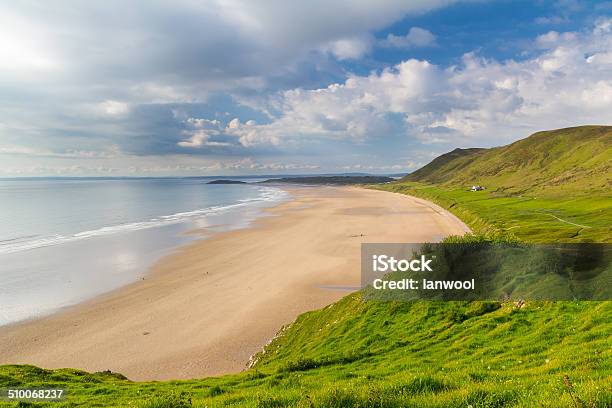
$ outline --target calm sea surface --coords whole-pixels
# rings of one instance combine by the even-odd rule
[[[205,236],[217,232],[247,227],[254,218],[263,215],[262,210],[288,198],[288,194],[280,189],[255,184],[223,185],[207,185],[208,179],[54,179],[0,180],[0,325],[47,314],[59,308],[79,302],[142,278],[150,265],[179,246],[203,235],[185,234],[198,228]]]

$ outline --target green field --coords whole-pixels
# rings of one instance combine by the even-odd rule
[[[406,181],[378,187],[377,188],[424,198],[434,202],[451,211],[467,223],[474,232],[487,235],[498,234],[531,242],[547,243],[556,242],[612,242],[612,196],[598,195],[583,195],[553,196],[542,193],[511,194],[504,192],[486,190],[473,192],[463,187],[445,187],[417,182]]]
[[[612,407],[612,302],[443,302],[437,301],[387,302],[363,301],[359,292],[321,310],[302,314],[292,325],[285,327],[257,358],[253,367],[239,374],[201,380],[135,383],[111,373],[91,374],[69,369],[51,371],[29,366],[0,366],[0,386],[66,386],[69,396],[65,402],[46,404],[55,407],[207,407],[226,406],[269,407],[574,407]],[[610,127],[587,127],[540,134],[503,148],[457,152],[399,182],[376,187],[427,198],[447,208],[464,220],[481,239],[497,241],[556,242],[611,242],[612,211],[609,184]],[[486,185],[486,191],[467,192],[470,184]],[[548,159],[564,160],[564,169]],[[569,160],[577,155],[583,158],[580,163]],[[443,174],[455,174],[455,178],[443,179]]]

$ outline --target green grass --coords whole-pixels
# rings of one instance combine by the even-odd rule
[[[45,370],[29,366],[5,366],[0,368],[0,386],[68,386],[69,399],[64,403],[49,403],[48,406],[117,407],[129,406],[140,407],[227,406],[272,407],[296,406],[305,407],[468,407],[532,407],[537,400],[544,407],[573,407],[572,393],[589,407],[609,407],[612,402],[612,351],[609,338],[612,328],[612,302],[535,302],[518,309],[513,303],[469,302],[364,302],[359,294],[353,294],[321,310],[303,314],[265,349],[254,368],[240,374],[199,380],[136,383],[104,373],[89,374],[74,370]],[[571,389],[564,384],[564,375],[574,384]]]
[[[513,237],[530,242],[548,243],[555,242],[612,242],[612,196],[603,193],[587,195],[572,194],[562,197],[549,195],[545,193],[513,194],[489,190],[472,192],[464,188],[447,187],[416,182],[399,182],[375,187],[377,188],[424,198],[434,202],[451,211],[465,222],[476,233],[490,236],[501,235],[507,237]]]
[[[379,187],[386,190],[418,196],[433,201],[454,213],[467,223],[475,233],[541,243],[562,242],[610,242],[612,238],[612,126],[582,126],[538,133],[509,145],[490,149],[457,149],[440,157],[398,182]],[[468,191],[471,185],[483,185],[487,190],[474,192]]]
[[[487,189],[514,195],[529,194],[539,195],[544,194],[550,197],[566,198],[570,195],[584,195],[593,192],[600,194],[612,190],[612,126],[583,126],[536,133],[509,145],[488,149],[459,149],[441,156],[422,168],[407,176],[403,181],[419,182],[439,185],[445,188],[454,188],[465,189],[475,184],[484,185]]]
[[[87,373],[73,369],[47,370],[31,366],[0,366],[0,387],[62,386],[69,388],[66,402],[46,404],[53,407],[129,407],[168,408],[234,406],[239,407],[527,407],[612,407],[612,302],[528,302],[523,305],[510,302],[451,302],[429,301],[401,302],[365,302],[357,292],[323,309],[301,315],[293,324],[280,330],[276,338],[256,358],[256,365],[240,374],[186,381],[133,382],[112,373]],[[547,242],[611,242],[612,211],[609,185],[610,127],[583,127],[539,134],[501,149],[459,151],[442,158],[409,179],[376,188],[419,196],[440,204],[464,220],[476,234],[467,240]],[[487,191],[467,192],[467,185],[485,184]],[[2,404],[0,406],[38,406],[42,404]]]

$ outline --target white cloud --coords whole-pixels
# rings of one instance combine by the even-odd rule
[[[380,74],[374,73],[366,77],[352,76],[344,84],[333,84],[326,88],[314,90],[295,89],[281,93],[268,102],[273,106],[268,110],[279,110],[280,114],[269,124],[245,124],[235,123],[228,132],[239,137],[242,144],[246,146],[261,144],[269,144],[278,145],[302,138],[309,140],[316,138],[349,139],[362,141],[369,137],[380,135],[393,130],[392,116],[396,114],[402,115],[408,112],[417,112],[428,108],[433,102],[432,98],[440,91],[440,86],[445,80],[443,73],[439,68],[425,61],[408,60],[391,69],[385,69]]]
[[[355,59],[360,59],[371,51],[373,42],[373,37],[369,35],[358,36],[358,37],[336,40],[323,47],[324,50],[331,52],[334,56],[340,60]]]
[[[188,136],[187,139],[178,142],[177,145],[181,147],[188,148],[215,147],[222,147],[231,146],[231,143],[213,140],[211,140],[212,137],[220,135],[222,132],[222,123],[218,120],[214,119],[212,120],[201,118],[189,117],[183,121],[191,128],[182,132],[184,136]],[[175,111],[173,114],[176,119],[182,117],[180,112]],[[230,122],[231,127],[232,122]]]
[[[317,170],[321,167],[317,165],[298,163],[283,163],[275,162],[263,163],[253,159],[253,158],[248,157],[237,161],[218,162],[217,164],[220,169],[233,170],[257,170],[280,171],[303,170]]]
[[[21,78],[29,74],[36,80],[38,76],[47,71],[59,69],[61,64],[59,58],[53,46],[46,37],[44,30],[34,22],[18,14],[3,10],[0,14],[0,73],[7,74]]]
[[[408,60],[388,69],[365,76],[351,76],[345,82],[314,90],[297,89],[285,91],[270,99],[262,111],[277,112],[270,123],[248,126],[239,123],[230,131],[245,145],[270,144],[281,145],[298,141],[308,143],[318,138],[333,139],[350,139],[359,143],[368,138],[385,137],[398,130],[396,125],[399,117],[403,126],[399,129],[406,137],[415,136],[426,143],[445,143],[463,141],[472,145],[482,144],[496,145],[522,137],[532,131],[590,123],[610,123],[612,108],[612,19],[600,19],[589,32],[549,33],[538,38],[542,51],[537,57],[521,61],[498,61],[482,58],[473,53],[465,55],[460,65],[444,69],[425,61]]]
[[[562,16],[542,16],[535,19],[535,23],[537,24],[546,25],[553,25],[565,23],[569,21],[568,17]]]
[[[123,116],[129,113],[129,105],[123,102],[112,100],[107,100],[97,105],[99,109],[103,114],[110,116]]]
[[[570,32],[560,33],[555,31],[551,31],[547,33],[537,37],[536,42],[540,47],[546,48],[550,48],[558,46],[561,44],[567,44],[577,39],[576,33]]]
[[[240,121],[238,118],[234,118],[229,122],[227,128],[229,129],[227,130],[238,129],[240,126]]]
[[[104,151],[74,150],[70,149],[60,152],[39,148],[35,148],[27,146],[10,145],[8,146],[0,146],[0,154],[18,156],[35,157],[58,158],[83,159],[96,158],[104,158],[104,159],[117,157],[120,153],[118,146],[111,146],[110,150]]]
[[[405,36],[398,36],[390,33],[385,39],[379,42],[380,46],[391,48],[407,48],[430,47],[436,45],[436,38],[434,34],[427,30],[419,27],[412,27]]]
[[[81,97],[92,95],[101,99],[116,99],[111,93],[121,93],[126,102],[143,101],[198,101],[206,98],[209,92],[239,88],[260,89],[268,85],[267,78],[290,71],[306,59],[312,60],[312,52],[330,53],[340,60],[358,58],[369,52],[372,40],[371,33],[401,19],[408,14],[422,13],[448,5],[457,0],[385,0],[377,1],[315,0],[306,2],[231,0],[220,0],[160,2],[110,0],[97,4],[75,0],[63,0],[55,3],[5,2],[0,8],[0,73],[10,68],[10,79],[20,78],[20,85],[44,82],[46,86],[65,85],[80,85]],[[54,77],[41,77],[40,71],[54,69]]]
[[[358,164],[343,166],[341,168],[347,171],[355,171],[370,172],[374,171],[379,172],[383,171],[386,172],[404,172],[409,170],[414,169],[423,165],[423,163],[416,163],[412,161],[408,161],[408,162],[404,164],[384,165],[374,165]]]
[[[186,122],[192,126],[197,129],[207,129],[216,130],[222,125],[220,121],[215,119],[211,120],[199,118],[190,117],[186,119]]]
[[[200,131],[201,132],[196,132],[191,135],[188,139],[178,142],[178,146],[183,147],[200,147],[208,141],[209,136],[205,133]]]

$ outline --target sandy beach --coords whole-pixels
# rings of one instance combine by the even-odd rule
[[[158,262],[143,280],[44,318],[0,327],[0,364],[25,363],[48,368],[70,367],[92,371],[110,370],[122,373],[133,380],[183,379],[236,372],[245,368],[250,356],[259,351],[283,325],[292,322],[300,313],[322,307],[337,300],[359,285],[360,273],[360,243],[365,242],[410,242],[437,241],[445,236],[465,233],[468,229],[460,220],[431,203],[403,195],[351,187],[327,187],[295,188],[290,189],[294,199],[267,211],[271,216],[258,219],[251,228],[216,234],[210,238],[192,243]]]

